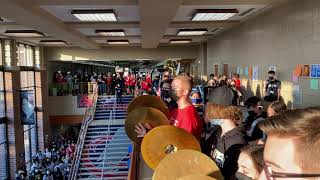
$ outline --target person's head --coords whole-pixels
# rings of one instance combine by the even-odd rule
[[[243,120],[243,115],[241,109],[235,106],[229,105],[231,106],[229,106],[218,104],[207,103],[205,114],[205,121],[206,123],[210,123],[212,125],[221,125],[227,122],[227,123],[238,126],[242,124]]]
[[[210,79],[213,79],[214,78],[214,74],[210,74]]]
[[[261,103],[261,99],[258,97],[254,96],[249,98],[244,102],[244,104],[248,109],[248,111],[249,115],[256,116],[260,114],[261,114],[263,108]]]
[[[303,178],[303,175],[309,174],[319,174],[315,175],[311,179],[320,179],[320,168],[319,164],[320,156],[320,107],[309,107],[311,108],[302,109],[288,110],[270,118],[270,120],[260,122],[259,126],[262,131],[266,133],[268,137],[265,145],[264,154],[265,167],[260,175],[259,179],[270,179],[270,177],[276,178],[274,177],[281,172],[284,178],[289,174],[295,174],[296,179],[309,179],[311,178]]]
[[[186,76],[176,76],[173,81],[171,85],[173,91],[176,97],[176,98],[181,99],[189,99],[189,98],[191,91],[192,87],[192,83],[190,78]]]
[[[240,74],[234,73],[233,75],[233,79],[239,79],[240,78],[239,75]]]
[[[274,80],[275,78],[275,74],[277,73],[273,70],[269,70],[268,72],[268,76],[270,80]]]
[[[169,76],[168,75],[164,75],[163,78],[164,81],[169,80]]]
[[[237,180],[253,179],[257,179],[259,175],[263,168],[264,161],[263,160],[263,156],[264,146],[260,145],[248,145],[242,149],[238,159],[238,170],[235,176],[239,179]]]
[[[196,91],[195,91],[191,93],[191,100],[193,104],[200,104],[202,101],[200,92]]]
[[[287,108],[286,104],[282,101],[276,101],[274,102],[273,102],[269,105],[267,110],[268,116],[269,117],[271,117],[280,113],[283,111],[287,110]]]
[[[142,81],[146,81],[146,76],[144,74],[142,77]]]

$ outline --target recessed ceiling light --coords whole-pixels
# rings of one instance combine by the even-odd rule
[[[42,44],[51,45],[67,45],[67,43],[65,41],[61,40],[42,40],[38,43]]]
[[[71,13],[72,14],[78,19],[81,21],[102,22],[113,22],[117,21],[117,18],[114,11],[112,10],[108,10],[98,9],[96,10],[72,10]]]
[[[95,30],[95,33],[102,36],[125,36],[125,34],[124,30]]]
[[[177,34],[179,36],[185,36],[198,35],[202,35],[204,34],[209,30],[205,29],[180,29]]]
[[[190,43],[193,41],[190,39],[172,39],[171,41],[170,39],[170,44],[185,44]]]
[[[238,13],[238,10],[236,9],[205,9],[201,10],[197,10],[192,18],[192,21],[214,21],[225,20],[229,19]]]
[[[41,37],[46,36],[42,33],[34,30],[7,30],[6,29],[5,34],[9,36],[20,37]]]
[[[129,41],[127,40],[108,40],[107,42],[108,44],[117,45],[124,45],[129,44]]]

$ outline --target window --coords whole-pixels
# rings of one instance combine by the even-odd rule
[[[5,66],[11,66],[11,41],[9,40],[5,40],[4,43],[4,53],[5,57],[4,55],[5,59],[4,59],[5,61]]]
[[[33,48],[36,50],[34,50],[35,58],[35,66],[36,68],[40,68],[40,48],[38,47]]]
[[[4,117],[5,115],[5,106],[4,91],[4,76],[3,71],[0,71],[0,118]]]
[[[28,66],[32,67],[34,64],[33,51],[33,47],[29,46],[30,45],[18,44],[17,47],[17,57],[18,61],[17,65],[20,66]]]
[[[35,108],[35,102],[36,98],[35,93],[35,72],[33,71],[21,71],[20,74],[21,97],[21,99],[22,113],[21,111],[22,116],[21,118],[24,125],[24,136],[25,156],[25,160],[27,168],[29,171],[32,158],[36,155],[38,143],[37,132],[37,125]]]

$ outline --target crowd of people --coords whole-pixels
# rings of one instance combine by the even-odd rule
[[[186,75],[171,78],[169,74],[164,73],[163,79],[160,84],[160,94],[158,94],[167,104],[170,110],[170,123],[175,126],[184,129],[199,139],[202,148],[202,152],[211,157],[218,167],[226,180],[241,180],[254,179],[267,180],[280,178],[285,179],[320,179],[320,168],[319,164],[320,160],[319,152],[320,148],[320,107],[311,107],[304,109],[288,109],[281,96],[281,81],[275,78],[275,71],[271,70],[268,73],[268,78],[264,83],[263,94],[263,98],[255,96],[246,99],[241,108],[239,101],[242,91],[239,75],[235,74],[232,79],[228,79],[224,76],[219,77],[211,74],[208,84],[205,107],[205,114],[203,119],[199,116],[195,104],[199,103],[201,97],[198,92],[192,92],[192,87],[193,81],[191,77]],[[140,124],[135,127],[139,137],[143,138],[150,129],[151,126],[147,124]],[[208,126],[214,127],[208,136],[205,129]]]
[[[68,131],[56,137],[53,137],[52,141],[50,145],[44,152],[40,151],[36,153],[35,157],[33,157],[31,163],[28,167],[26,166],[18,170],[16,177],[16,180],[67,180],[70,172],[71,160],[72,162],[75,150],[75,146],[76,136],[74,131]]]
[[[118,89],[117,93],[126,94],[134,94],[134,92],[141,93],[149,93],[153,91],[158,88],[159,82],[159,76],[155,77],[153,81],[151,79],[151,75],[149,72],[143,73],[142,72],[134,73],[129,72],[125,73],[113,73],[109,72],[105,73],[100,73],[98,74],[94,72],[91,75],[86,72],[82,73],[77,72],[72,74],[70,71],[63,73],[61,71],[57,71],[54,76],[53,83],[53,88],[55,88],[58,96],[62,96],[83,94],[87,94],[93,91],[91,83],[97,83],[99,90],[99,95],[114,95]],[[121,91],[119,93],[119,87]]]

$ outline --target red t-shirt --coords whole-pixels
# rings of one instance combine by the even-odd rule
[[[239,91],[241,90],[241,83],[240,79],[236,79],[235,81],[234,79],[236,89]]]
[[[200,139],[203,128],[203,123],[199,116],[199,115],[196,109],[195,109],[193,105],[191,105],[183,109],[178,109],[177,112],[176,119],[174,124],[175,126],[183,129],[192,134],[197,138]]]

